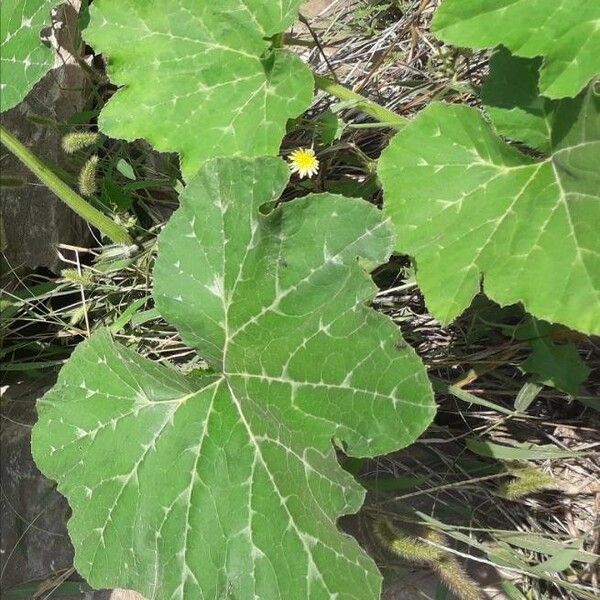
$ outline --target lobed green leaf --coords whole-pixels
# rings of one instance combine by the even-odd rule
[[[275,204],[289,177],[289,169],[280,159],[266,158],[254,161],[226,159],[209,161],[185,189],[180,207],[160,235],[154,294],[159,310],[210,363],[212,376],[187,378],[168,367],[157,365],[112,341],[107,331],[95,334],[77,349],[61,372],[58,383],[39,403],[40,419],[33,432],[33,452],[40,469],[59,483],[74,512],[68,527],[76,550],[76,568],[94,587],[130,587],[155,600],[233,597],[237,599],[377,599],[381,580],[375,566],[350,536],[341,533],[335,524],[338,516],[358,511],[365,492],[337,462],[333,440],[353,456],[373,456],[410,444],[430,422],[435,412],[431,388],[421,361],[401,340],[396,325],[367,306],[377,290],[359,266],[358,256],[381,263],[393,248],[393,233],[378,209],[361,200],[323,194]]]
[[[554,115],[559,103],[540,96],[538,88],[540,60],[515,57],[507,50],[501,47],[495,51],[490,60],[490,71],[481,89],[481,99],[490,118],[497,132],[507,138],[524,143],[531,148],[539,150],[547,154],[551,152],[551,134]]]
[[[524,372],[532,374],[537,382],[554,387],[572,395],[577,395],[580,387],[588,377],[591,371],[582,360],[574,344],[570,343],[556,343],[554,337],[560,338],[561,329],[544,322],[529,318],[517,327],[515,334],[516,339],[529,341],[532,351],[525,361],[521,363],[520,367]]]
[[[522,302],[528,312],[548,322],[559,322],[586,333],[600,333],[600,239],[596,231],[600,218],[600,171],[597,158],[600,154],[600,97],[590,88],[575,99],[560,101],[553,112],[548,154],[537,159],[522,153],[499,138],[478,110],[470,107],[433,103],[396,136],[382,155],[378,171],[384,187],[386,208],[396,227],[400,251],[414,256],[417,264],[417,279],[425,295],[429,309],[443,322],[450,322],[467,307],[483,282],[483,289],[490,298],[503,305]]]
[[[50,26],[50,10],[57,5],[58,0],[2,0],[0,16],[0,113],[18,105],[33,87],[48,71],[53,66],[54,58],[53,50],[42,43],[40,37],[43,26]]]
[[[540,78],[540,91],[543,96],[556,99],[576,96],[592,78],[600,74],[600,3],[596,0],[444,0],[435,15],[432,25],[434,31],[441,40],[455,45],[476,48],[490,48],[501,45],[505,46],[515,55],[527,58],[543,57]]]
[[[287,120],[302,113],[311,104],[314,84],[310,70],[299,58],[283,49],[273,47],[272,38],[289,27],[296,18],[300,0],[146,0],[96,0],[90,8],[90,23],[85,33],[86,40],[106,57],[108,77],[121,88],[102,110],[99,120],[100,129],[111,137],[129,140],[145,137],[157,150],[178,152],[181,156],[183,174],[187,177],[193,175],[204,161],[212,157],[273,155],[277,153]]]

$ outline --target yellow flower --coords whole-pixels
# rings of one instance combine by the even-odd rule
[[[293,151],[289,156],[290,166],[292,173],[298,173],[299,177],[301,178],[314,176],[318,171],[319,167],[319,162],[315,155],[314,149],[299,148],[299,149]]]

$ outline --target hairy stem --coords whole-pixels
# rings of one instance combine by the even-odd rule
[[[89,204],[86,200],[76,193],[63,181],[54,172],[0,124],[0,142],[13,154],[43,183],[75,212],[93,226],[116,243],[131,245],[132,240],[126,229],[116,223],[101,212]]]
[[[343,101],[350,101],[355,102],[355,107],[359,110],[367,114],[381,122],[392,127],[400,129],[408,124],[408,120],[394,112],[335,82],[318,74],[314,74],[315,83],[318,88],[338,98]]]

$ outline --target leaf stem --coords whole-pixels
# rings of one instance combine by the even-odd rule
[[[93,226],[116,243],[131,245],[132,240],[126,229],[115,222],[91,205],[83,198],[76,193],[45,164],[16,138],[0,124],[0,142],[13,154],[43,183],[57,196],[75,212]]]
[[[337,83],[327,78],[313,73],[316,87],[338,98],[343,101],[354,101],[356,108],[385,124],[395,128],[401,128],[408,124],[408,119],[392,111]]]
[[[284,45],[287,45],[303,47],[312,48],[316,47],[316,43],[310,40],[306,40],[286,33],[283,38]]]

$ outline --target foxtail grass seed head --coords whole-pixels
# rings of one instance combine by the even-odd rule
[[[95,144],[99,138],[99,134],[92,132],[74,132],[65,135],[62,139],[62,147],[65,152],[69,154],[73,154],[78,151]]]
[[[433,571],[453,594],[460,600],[481,600],[482,596],[478,588],[454,556],[449,552],[439,547],[446,543],[444,536],[433,529],[424,529],[422,539],[403,532],[395,527],[388,520],[382,519],[375,524],[374,532],[377,538],[387,550],[408,562],[424,565]]]
[[[136,218],[132,215],[127,213],[124,214],[116,213],[113,218],[116,223],[124,227],[129,230],[136,226],[137,222]]]
[[[84,269],[80,272],[76,269],[65,269],[61,271],[61,276],[63,280],[67,282],[85,287],[92,285],[94,280],[93,274],[89,269]]]
[[[524,469],[513,470],[515,477],[501,486],[498,491],[499,495],[509,500],[515,500],[528,495],[554,487],[556,483],[553,477],[533,467],[522,468]]]
[[[66,313],[69,315],[69,323],[71,326],[75,326],[84,320],[86,315],[87,310],[84,305],[79,305],[73,309],[70,313]]]
[[[375,526],[375,534],[384,547],[389,551],[399,556],[407,561],[415,563],[429,563],[440,559],[442,553],[438,548],[426,544],[414,537],[403,532],[395,527],[387,520],[382,519],[377,522]]]
[[[482,595],[476,584],[470,577],[454,556],[448,556],[437,564],[434,569],[440,578],[457,599],[464,600],[482,600]]]
[[[297,173],[301,179],[305,177],[312,177],[318,173],[319,167],[319,161],[317,158],[313,149],[301,148],[293,151],[289,156],[290,169],[292,173]]]
[[[106,264],[121,260],[128,260],[134,257],[139,252],[140,248],[136,245],[130,245],[116,244],[114,245],[104,246],[96,261],[99,264]]]
[[[96,154],[88,159],[82,168],[79,174],[78,185],[80,193],[84,196],[91,196],[97,191],[96,179],[96,175],[99,158]]]

